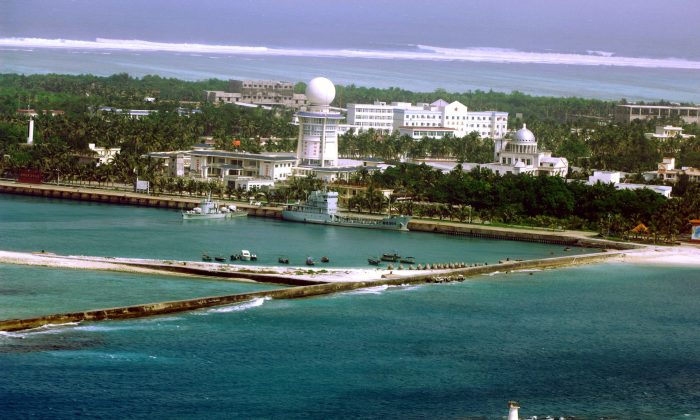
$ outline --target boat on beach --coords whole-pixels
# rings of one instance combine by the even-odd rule
[[[191,210],[183,211],[182,214],[183,220],[198,220],[221,219],[240,217],[247,216],[247,212],[239,210],[235,205],[221,206],[216,202],[211,200],[211,194],[209,194],[206,199],[202,200],[199,205]]]
[[[336,226],[352,227],[374,229],[407,231],[409,222],[412,217],[406,216],[389,216],[379,219],[363,217],[338,215],[337,207],[338,193],[333,191],[312,191],[305,203],[301,204],[290,204],[286,206],[282,213],[282,219],[288,221],[329,225]]]

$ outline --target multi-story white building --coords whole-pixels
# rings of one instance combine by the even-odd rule
[[[475,112],[469,112],[466,106],[457,101],[449,103],[443,100],[439,100],[430,104],[424,103],[413,104],[402,102],[394,102],[390,104],[383,102],[376,102],[372,104],[348,104],[348,124],[360,132],[370,128],[385,133],[396,131],[403,135],[408,135],[416,139],[426,136],[432,138],[442,138],[449,134],[458,137],[462,137],[472,132],[477,132],[481,137],[502,138],[507,132],[508,113],[495,111]]]

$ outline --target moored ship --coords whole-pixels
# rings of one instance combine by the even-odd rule
[[[282,218],[289,221],[350,227],[390,230],[408,230],[408,224],[411,218],[407,216],[388,216],[381,219],[377,219],[353,216],[345,216],[337,214],[337,207],[338,193],[331,191],[326,192],[320,191],[313,191],[306,202],[302,204],[291,204],[286,206],[282,213]]]
[[[227,207],[217,205],[219,204],[211,200],[211,194],[209,194],[207,198],[199,203],[199,206],[194,208],[194,209],[182,212],[183,220],[196,220],[219,219],[247,216],[246,212],[237,209],[235,205],[231,205]]]

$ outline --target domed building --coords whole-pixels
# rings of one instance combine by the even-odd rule
[[[497,140],[495,144],[494,156],[496,162],[480,166],[486,167],[498,174],[502,175],[510,173],[514,174],[527,173],[536,175],[540,174],[555,175],[565,177],[568,172],[568,159],[561,157],[552,157],[550,151],[538,149],[538,145],[534,133],[523,124],[522,128],[515,132],[511,139],[505,138],[501,140]]]
[[[297,113],[299,124],[299,139],[297,149],[297,166],[317,168],[334,167],[338,165],[338,122],[344,118],[339,112],[333,110],[330,105],[335,96],[335,87],[329,79],[322,77],[316,77],[309,82],[306,89],[306,96],[309,103],[308,110]]]

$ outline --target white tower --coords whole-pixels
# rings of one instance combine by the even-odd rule
[[[27,143],[28,145],[32,145],[33,144],[34,132],[34,122],[33,117],[30,117],[29,124],[28,134]]]
[[[297,165],[317,167],[330,167],[337,166],[338,158],[338,138],[337,130],[339,121],[343,118],[341,114],[330,110],[330,104],[335,96],[335,87],[331,81],[323,77],[317,77],[310,81],[306,89],[306,95],[310,104],[309,110],[296,113],[299,120],[299,132],[297,154]]]
[[[519,420],[519,413],[518,411],[520,407],[518,403],[514,401],[509,401],[508,404],[509,412],[508,416],[508,420]]]

